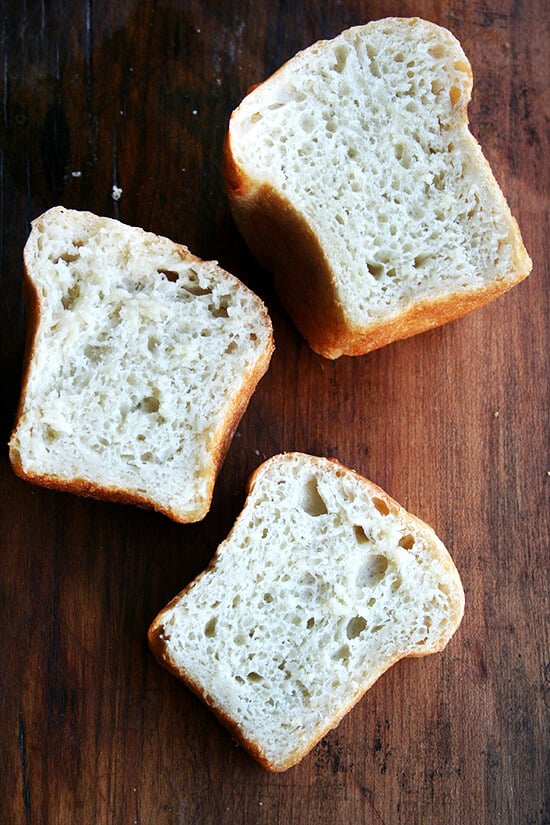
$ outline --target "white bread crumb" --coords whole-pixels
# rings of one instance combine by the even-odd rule
[[[198,693],[259,762],[270,770],[284,770],[299,761],[328,730],[333,727],[387,668],[404,656],[420,656],[443,649],[462,619],[464,597],[460,580],[450,556],[431,528],[404,510],[380,488],[334,461],[290,452],[266,461],[252,477],[247,501],[228,538],[220,546],[209,568],[161,612],[149,630],[149,642],[160,661]]]
[[[31,311],[36,327],[16,426],[10,442],[10,458],[15,470],[26,479],[51,487],[151,506],[178,521],[196,521],[209,509],[215,478],[235,429],[257,383],[268,366],[273,347],[271,325],[263,303],[239,281],[212,262],[201,261],[180,244],[113,220],[57,207],[36,219],[25,249],[25,265],[32,298]]]
[[[527,275],[532,267],[517,226],[475,138],[468,129],[467,109],[472,87],[471,67],[459,43],[447,30],[423,20],[390,18],[347,30],[333,40],[319,42],[295,56],[245,98],[232,115],[225,147],[224,170],[233,216],[253,252],[274,274],[279,295],[310,345],[327,358],[359,354],[455,318],[499,295]]]

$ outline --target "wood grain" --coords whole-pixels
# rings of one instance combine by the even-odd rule
[[[96,211],[183,241],[199,256],[217,259],[262,295],[273,318],[278,350],[250,405],[220,474],[211,511],[200,525],[181,526],[152,513],[33,488],[13,476],[4,447],[0,463],[0,619],[4,634],[0,706],[0,821],[17,825],[151,825],[235,823],[255,824],[447,825],[469,823],[550,824],[549,449],[548,266],[550,7],[544,1],[301,2],[185,0],[69,0],[17,3],[1,0],[0,206],[2,442],[7,443],[17,403],[23,354],[22,251],[31,219],[53,204]],[[221,149],[229,114],[250,85],[262,79],[297,50],[354,24],[392,14],[423,16],[449,27],[461,40],[475,70],[471,122],[518,219],[535,268],[530,279],[487,307],[447,326],[357,359],[329,362],[311,353],[281,309],[268,275],[253,262],[230,219],[220,176]],[[145,632],[155,613],[206,565],[243,504],[245,480],[262,458],[291,448],[335,457],[367,476],[433,526],[451,550],[463,578],[467,603],[463,626],[442,655],[398,663],[300,765],[283,775],[268,775],[236,747],[200,702],[155,663],[146,646]],[[123,189],[119,201],[112,199],[112,186]]]

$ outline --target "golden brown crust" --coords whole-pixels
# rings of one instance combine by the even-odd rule
[[[436,299],[416,301],[391,318],[382,319],[362,328],[348,324],[343,309],[337,298],[333,275],[321,244],[303,216],[271,186],[248,180],[237,164],[231,149],[231,138],[228,132],[225,143],[223,164],[227,193],[235,223],[254,255],[264,267],[274,274],[274,283],[280,298],[296,326],[315,352],[332,360],[343,355],[353,356],[362,355],[398,340],[406,338],[452,321],[490,302],[510,289],[528,276],[532,265],[517,229],[515,257],[522,267],[511,278],[492,281],[482,288],[458,292]]]
[[[275,286],[283,304],[305,338],[316,351],[337,349],[339,341],[344,339],[348,329],[343,311],[337,299],[328,263],[319,240],[302,216],[270,186],[249,181],[238,166],[231,151],[231,138],[229,132],[225,142],[223,166],[227,194],[235,222],[253,254],[266,269],[273,273]]]

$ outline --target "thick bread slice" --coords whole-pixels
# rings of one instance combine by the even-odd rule
[[[335,461],[291,452],[268,460],[251,476],[247,501],[228,538],[220,546],[209,567],[161,612],[149,629],[149,642],[158,661],[189,685],[261,764],[273,771],[283,771],[299,761],[329,729],[333,728],[387,668],[404,656],[421,656],[441,650],[457,628],[463,615],[464,598],[460,578],[448,553],[431,528],[407,512],[378,487]]]
[[[28,481],[71,492],[152,507],[177,521],[190,522],[202,519],[209,509],[216,476],[236,427],[257,384],[268,367],[273,347],[271,324],[263,303],[249,289],[213,262],[202,262],[182,245],[111,219],[56,207],[35,220],[24,253],[30,314],[30,351],[17,422],[10,443],[10,457],[14,470]]]
[[[275,274],[275,286],[297,326],[314,350],[329,358],[358,355],[451,320],[488,302],[527,276],[532,266],[516,223],[475,138],[468,129],[467,109],[472,87],[471,67],[458,41],[445,29],[421,19],[387,18],[345,31],[333,40],[319,42],[295,56],[249,94],[232,114],[225,144],[224,173],[233,217],[254,255]]]

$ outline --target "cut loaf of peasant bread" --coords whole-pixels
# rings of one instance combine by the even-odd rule
[[[31,331],[27,367],[16,425],[10,443],[10,457],[14,470],[27,480],[57,489],[154,508],[177,521],[190,522],[202,519],[210,506],[215,479],[235,429],[260,378],[268,367],[273,347],[271,323],[262,301],[239,281],[214,263],[199,260],[183,245],[108,218],[55,207],[35,220],[24,253]]]
[[[475,138],[468,129],[467,109],[472,87],[471,67],[459,43],[449,31],[422,19],[387,18],[349,29],[331,41],[322,41],[299,53],[245,97],[231,117],[224,153],[224,171],[229,201],[237,225],[255,256],[273,273],[280,298],[311,347],[326,357],[358,355],[451,320],[488,302],[527,276],[532,265],[508,205]]]
[[[448,552],[430,527],[406,511],[378,487],[336,461],[293,452],[273,457],[259,467],[250,479],[247,501],[228,538],[220,546],[209,567],[159,614],[149,629],[149,641],[156,658],[200,696],[245,748],[268,770],[283,771],[295,764],[344,716],[386,669],[405,656],[422,656],[443,649],[462,619],[464,599],[460,578]]]

